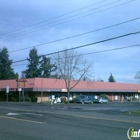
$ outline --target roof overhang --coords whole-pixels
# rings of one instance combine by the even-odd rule
[[[101,90],[94,89],[86,90],[76,89],[72,89],[71,92],[110,92],[108,93],[115,92],[119,92],[119,93],[123,92],[124,93],[125,92],[126,93],[130,92],[128,93],[134,92],[132,93],[136,92],[135,93],[139,91],[135,90],[105,90],[107,89]]]
[[[114,90],[104,89],[100,90],[96,89],[73,89],[69,92],[97,92],[101,93],[99,92],[114,93],[140,93],[140,90],[116,90],[118,89]],[[38,88],[39,89],[35,88],[24,88],[24,91],[40,92],[44,91],[42,92],[67,92],[67,90],[64,91],[64,90],[57,88],[58,89],[50,88],[42,88],[44,89]],[[10,88],[10,91],[14,92],[18,91],[17,88]],[[4,88],[0,89],[0,91],[7,91],[5,90],[7,89]]]

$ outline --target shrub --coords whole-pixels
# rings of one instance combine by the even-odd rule
[[[104,94],[101,94],[100,97],[102,97],[109,100],[109,99],[108,95]]]
[[[24,101],[31,102],[31,98],[27,96],[23,97],[20,97],[20,101]]]
[[[33,97],[32,100],[32,102],[37,102],[38,98],[37,97]]]
[[[67,102],[66,97],[61,97],[61,103],[66,103]]]
[[[21,96],[19,101],[24,101],[24,98],[22,97]]]
[[[25,101],[27,101],[31,102],[31,98],[29,97],[25,97]]]

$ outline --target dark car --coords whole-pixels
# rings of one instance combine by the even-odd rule
[[[89,104],[87,103],[93,104],[95,99],[95,96],[88,96],[87,100],[84,101],[85,104]]]
[[[94,100],[94,102],[99,103],[108,103],[108,99],[101,97],[99,98]]]
[[[88,98],[88,96],[86,95],[81,95],[79,96],[74,99],[74,103],[80,103],[84,104],[84,103]]]

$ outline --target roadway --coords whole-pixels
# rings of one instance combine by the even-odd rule
[[[108,139],[115,140],[128,140],[127,135],[127,131],[130,127],[134,127],[136,130],[140,129],[140,117],[136,116],[126,115],[124,111],[140,108],[140,102],[131,103],[129,102],[123,103],[95,104],[91,105],[71,104],[70,105],[64,104],[57,104],[53,105],[41,103],[12,103],[0,102],[0,139],[3,140],[56,140],[54,139],[61,140],[108,140]]]

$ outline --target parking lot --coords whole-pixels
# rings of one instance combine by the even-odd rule
[[[126,115],[124,111],[139,109],[140,105],[140,102],[126,102],[122,103],[116,102],[111,102],[107,104],[97,104],[99,103],[93,104],[56,104],[52,105],[47,103],[12,103],[0,102],[0,124],[1,122],[0,131],[0,138],[3,140],[7,139],[10,140],[26,140],[30,139],[39,140],[44,140],[48,139],[52,140],[56,139],[61,140],[75,140],[79,139],[84,140],[86,139],[91,140],[95,139],[100,140],[104,139],[105,140],[111,139],[116,140],[120,139],[122,140],[126,140],[128,139],[126,134],[128,129],[131,127],[135,127],[136,129],[140,129],[140,120],[139,116]]]
[[[16,103],[10,102],[12,103],[5,102],[1,102],[0,104],[0,108],[6,109],[17,110],[17,111],[21,110],[31,112],[39,112],[52,113],[69,114],[77,114],[92,115],[92,113],[100,113],[105,115],[105,114],[109,115],[113,115],[117,114],[124,115],[126,111],[140,109],[140,102],[122,102],[124,103],[116,102],[110,102],[107,104],[101,104],[97,103],[91,104],[72,104],[74,103],[68,104],[55,104],[51,105],[50,103],[30,103],[26,102]]]

